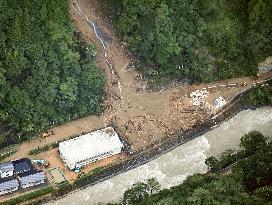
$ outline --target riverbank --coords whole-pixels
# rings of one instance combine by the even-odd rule
[[[223,123],[218,127],[184,144],[148,163],[104,181],[100,183],[72,193],[61,199],[55,202],[51,202],[50,204],[62,205],[67,204],[75,205],[80,204],[96,204],[99,202],[105,202],[115,201],[119,199],[127,188],[131,187],[132,184],[155,176],[162,186],[162,188],[168,188],[181,183],[189,175],[197,173],[204,173],[208,170],[205,164],[205,159],[210,156],[218,155],[226,149],[236,149],[239,145],[241,136],[252,130],[257,130],[262,132],[267,135],[272,133],[272,108],[270,107],[265,107],[254,110],[245,110],[236,115],[229,120]]]
[[[150,145],[150,149],[140,150],[131,154],[129,159],[122,163],[106,168],[88,181],[85,182],[87,183],[79,189],[82,190],[88,187],[88,186],[92,186],[122,173],[126,172],[139,166],[147,163],[170,151],[183,144],[217,127],[221,124],[225,122],[230,119],[242,110],[250,108],[255,109],[259,106],[252,106],[248,104],[244,104],[246,99],[254,88],[253,88],[241,93],[234,98],[232,100],[221,113],[215,116],[208,121],[195,127],[194,129],[187,133],[183,133],[178,135],[174,138],[172,138],[159,144]],[[58,200],[64,196],[55,198]],[[267,83],[271,84],[271,80]],[[68,194],[75,193],[72,192]]]
[[[174,137],[165,140],[156,144],[151,145],[148,149],[136,151],[131,153],[127,161],[112,166],[106,167],[100,172],[93,175],[87,180],[84,180],[85,182],[77,185],[69,187],[75,190],[65,195],[56,197],[54,192],[54,197],[49,197],[42,202],[49,201],[59,200],[66,196],[70,196],[78,191],[83,190],[94,185],[103,181],[107,182],[107,180],[117,175],[119,175],[149,162],[158,158],[162,155],[174,149],[178,146],[185,143],[191,140],[200,136],[207,131],[214,129],[218,126],[231,118],[242,110],[248,108],[255,109],[258,107],[250,105],[247,99],[250,94],[254,89],[254,87],[242,93],[232,99],[232,100],[218,115],[213,117],[208,121],[198,125],[188,132],[179,134]],[[271,79],[269,82],[265,82],[265,84],[269,83],[271,87]],[[223,151],[224,147],[219,150]],[[259,87],[263,87],[260,84]],[[204,142],[205,145],[205,139]],[[145,176],[145,174],[142,175]]]

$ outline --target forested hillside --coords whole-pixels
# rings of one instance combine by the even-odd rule
[[[71,23],[69,12],[69,0],[0,0],[0,146],[19,141],[35,133],[42,131],[50,126],[92,113],[101,113],[101,108],[100,104],[104,91],[105,78],[96,66],[96,52],[93,46],[87,46],[79,40]]]
[[[208,81],[254,74],[257,68],[257,63],[261,61],[272,54],[272,0],[142,0],[138,1],[120,0],[103,0],[101,6],[109,17],[113,20],[116,29],[122,39],[127,42],[129,49],[140,59],[143,64],[139,66],[147,77],[156,81],[164,77],[177,78],[187,76],[191,77],[194,81]]]
[[[152,205],[177,205],[184,204],[201,205],[229,204],[260,205],[271,204],[272,198],[272,142],[270,141],[259,132],[251,132],[241,138],[240,149],[237,153],[229,150],[222,154],[222,155],[218,160],[214,157],[208,158],[206,162],[214,173],[202,174],[197,174],[189,177],[181,184],[170,189],[165,189],[158,192],[159,185],[153,180],[148,180],[147,183],[139,182],[130,189],[125,192],[122,202],[119,204],[133,205],[131,204]],[[216,173],[223,168],[228,166],[236,162],[232,168],[232,172],[221,174]]]

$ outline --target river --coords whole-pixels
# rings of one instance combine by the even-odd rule
[[[215,156],[227,149],[234,149],[238,148],[241,136],[253,130],[261,131],[263,134],[272,136],[272,107],[265,107],[254,110],[246,110],[242,111],[232,118],[211,131],[182,145],[152,161],[127,172],[116,176],[108,180],[86,188],[86,189],[75,192],[51,204],[60,205],[88,205],[97,204],[101,202],[107,203],[108,202],[118,201],[122,196],[125,190],[132,186],[135,183],[152,177],[156,178],[163,188],[168,188],[179,184],[185,180],[187,176],[197,173],[204,173],[208,170],[205,164],[205,159],[210,156]]]

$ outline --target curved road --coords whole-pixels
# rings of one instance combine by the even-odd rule
[[[219,154],[226,149],[234,149],[238,147],[241,136],[253,130],[257,130],[271,136],[272,132],[272,107],[266,107],[255,110],[246,110],[239,113],[228,121],[213,130],[208,132],[203,135],[188,142],[150,162],[127,172],[116,176],[110,179],[85,189],[73,193],[51,204],[60,205],[85,205],[98,204],[100,201],[105,203],[119,200],[126,189],[136,182],[147,179],[155,176],[163,188],[168,188],[179,184],[186,179],[187,176],[196,173],[204,173],[208,170],[205,164],[205,159],[210,156]]]

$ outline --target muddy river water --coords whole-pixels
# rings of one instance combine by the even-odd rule
[[[272,107],[265,107],[254,110],[244,110],[232,118],[211,131],[184,144],[171,151],[148,163],[127,172],[114,177],[108,180],[86,188],[86,189],[75,192],[51,204],[60,205],[87,205],[117,201],[121,198],[125,190],[135,183],[155,176],[163,188],[168,188],[179,184],[186,179],[187,176],[196,173],[204,173],[208,170],[204,162],[206,158],[213,155],[217,155],[227,149],[233,149],[238,148],[241,136],[253,130],[257,130],[266,135],[272,135]]]

